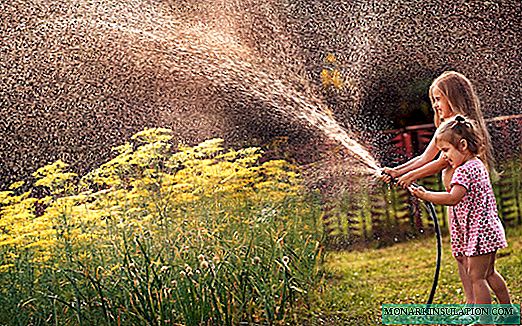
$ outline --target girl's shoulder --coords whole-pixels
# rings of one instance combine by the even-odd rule
[[[487,170],[483,162],[478,158],[472,158],[463,164],[457,167],[455,170],[461,172],[465,171],[469,173],[481,173],[486,172],[487,174]]]

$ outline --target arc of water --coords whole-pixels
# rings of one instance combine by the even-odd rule
[[[119,24],[102,21],[97,23],[98,27],[108,28],[129,34],[142,41],[159,43],[160,47],[154,51],[167,56],[163,63],[174,60],[181,61],[186,60],[201,70],[191,72],[198,74],[214,83],[225,84],[231,86],[272,106],[282,114],[290,114],[296,118],[307,122],[312,126],[321,130],[327,137],[340,143],[356,158],[368,168],[371,173],[377,173],[379,167],[371,154],[331,117],[320,111],[321,104],[314,104],[294,88],[266,72],[268,70],[241,59],[252,55],[247,49],[221,34],[185,29],[178,33],[172,32],[162,35],[137,28],[124,26]],[[172,63],[170,68],[176,68]],[[291,107],[297,103],[297,108]]]

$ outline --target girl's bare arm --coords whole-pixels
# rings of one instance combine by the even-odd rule
[[[395,172],[400,176],[408,172],[419,168],[431,161],[435,158],[439,151],[435,143],[435,137],[433,137],[423,153],[419,156],[418,156],[399,166],[394,168]]]
[[[407,189],[415,196],[421,199],[429,201],[435,204],[445,205],[452,206],[458,204],[463,198],[467,191],[463,186],[459,185],[454,185],[449,192],[438,192],[428,191],[422,187],[415,187],[411,186]]]
[[[390,182],[392,178],[397,178],[409,172],[425,165],[431,161],[435,158],[439,151],[435,143],[435,138],[434,136],[422,154],[412,159],[403,164],[398,166],[394,168],[390,168],[386,167],[382,169],[383,175],[379,178],[386,182]],[[432,174],[436,173],[441,170],[439,170],[431,173]]]
[[[437,160],[429,162],[429,163],[424,165],[417,169],[410,171],[403,175],[398,178],[397,183],[401,186],[405,188],[409,186],[414,182],[419,179],[436,174],[448,166],[448,164],[441,155]]]

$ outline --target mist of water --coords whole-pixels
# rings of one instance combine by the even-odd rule
[[[211,82],[240,90],[244,96],[251,96],[256,98],[283,115],[293,117],[320,129],[327,137],[340,143],[355,157],[370,169],[372,173],[376,172],[379,168],[371,154],[360,144],[330,116],[323,111],[324,105],[315,97],[310,94],[306,95],[291,87],[291,83],[278,79],[275,74],[271,73],[269,68],[254,64],[245,59],[254,56],[248,49],[239,45],[226,35],[216,32],[210,32],[193,28],[189,30],[180,30],[161,35],[134,28],[129,28],[118,24],[102,22],[99,26],[122,32],[145,43],[150,42],[158,43],[165,49],[157,50],[158,62],[171,71],[183,71],[187,65],[182,63],[187,61],[198,68],[193,72],[203,77],[208,78]]]

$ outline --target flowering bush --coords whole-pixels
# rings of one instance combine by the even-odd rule
[[[208,324],[236,324],[241,321],[273,323],[291,318],[290,310],[307,302],[307,292],[318,281],[318,267],[321,256],[320,236],[315,223],[319,213],[317,200],[302,187],[297,167],[281,160],[260,161],[262,154],[260,148],[225,149],[221,139],[212,139],[193,147],[172,144],[170,129],[147,129],[133,136],[131,142],[116,148],[116,157],[82,177],[67,171],[67,165],[60,161],[37,170],[33,186],[18,181],[6,191],[0,192],[0,323],[31,324],[52,322],[58,324]]]

